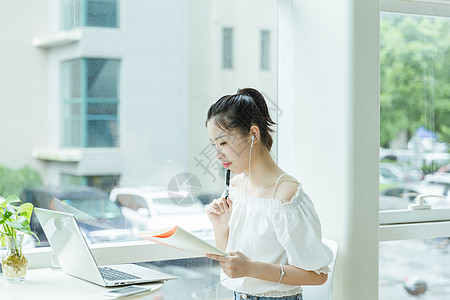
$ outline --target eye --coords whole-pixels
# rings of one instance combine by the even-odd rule
[[[224,146],[226,143],[227,142],[224,142],[220,143],[220,146]]]

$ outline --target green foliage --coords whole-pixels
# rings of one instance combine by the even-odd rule
[[[11,169],[0,165],[0,196],[13,195],[20,195],[25,188],[42,185],[42,181],[41,177],[38,172],[26,166],[18,170]]]
[[[382,147],[388,147],[389,141],[396,137],[399,132],[406,131],[410,138],[418,127],[423,126],[438,133],[439,140],[450,143],[450,89],[450,20],[388,14],[383,14],[380,25],[380,143]]]
[[[5,237],[8,236],[16,237],[18,231],[35,236],[38,240],[38,237],[32,232],[29,224],[32,213],[34,206],[30,203],[24,203],[19,206],[16,205],[21,202],[20,198],[15,195],[9,195],[4,201],[0,203],[0,223],[1,227],[0,234],[1,245],[5,247]]]
[[[447,164],[445,163],[440,163],[442,164],[434,163],[430,163],[432,164],[427,164],[422,166],[422,172],[425,174],[432,174],[436,172],[439,168]]]

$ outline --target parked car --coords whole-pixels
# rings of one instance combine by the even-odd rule
[[[380,179],[380,183],[404,182],[417,182],[422,180],[424,176],[420,170],[413,167],[407,164],[400,165],[388,163],[380,163],[379,169]]]
[[[180,226],[189,231],[197,235],[204,236],[212,236],[212,226],[206,214],[205,206],[197,197],[193,197],[189,192],[182,191],[178,192],[167,191],[167,187],[119,187],[113,189],[110,194],[110,201],[118,204],[121,209],[123,214],[137,230],[158,230],[173,226]]]
[[[445,186],[446,188],[446,192],[445,190],[444,195],[448,195],[448,191],[450,188],[450,173],[440,172],[436,172],[433,174],[429,174],[425,176],[424,181],[425,182],[429,184],[440,185]]]
[[[411,204],[409,198],[405,197],[392,196],[380,195],[379,200],[379,210],[392,210],[403,209],[407,209],[409,204]]]
[[[97,188],[85,186],[47,186],[43,187],[34,187],[25,190],[22,196],[22,201],[31,203],[36,207],[57,210],[74,214],[86,239],[90,243],[95,243],[113,241],[129,240],[134,238],[131,224],[124,217],[119,207],[110,201],[107,193]],[[30,224],[31,228],[38,236],[42,242],[38,246],[47,246],[48,242],[35,214],[33,213]]]
[[[450,200],[448,196],[446,187],[442,185],[430,184],[426,182],[422,182],[418,183],[401,183],[391,187],[385,189],[380,192],[380,202],[383,197],[397,197],[404,200],[401,203],[399,200],[399,208],[407,208],[407,205],[414,203],[417,195],[435,195],[438,197],[428,197],[424,199],[425,203],[429,204],[435,207],[446,207],[450,206]]]
[[[437,170],[437,173],[443,173],[450,174],[450,164],[447,164],[441,167]]]

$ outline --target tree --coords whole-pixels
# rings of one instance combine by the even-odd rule
[[[20,195],[25,188],[42,185],[42,181],[41,177],[38,172],[34,170],[27,166],[17,170],[11,169],[0,165],[0,196],[5,197],[9,195]]]
[[[401,132],[405,130],[410,138],[417,128],[422,126],[437,133],[440,140],[446,142],[450,142],[450,89],[450,21],[443,19],[418,17],[389,14],[383,14],[380,25],[380,145],[387,148],[389,142]]]

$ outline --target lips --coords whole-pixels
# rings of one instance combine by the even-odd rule
[[[222,163],[222,165],[226,168],[227,168],[232,164],[230,163]]]

